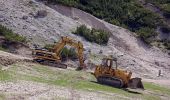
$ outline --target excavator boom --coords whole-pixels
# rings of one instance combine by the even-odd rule
[[[61,40],[54,46],[50,52],[47,50],[37,49],[33,50],[34,60],[40,62],[49,62],[49,61],[54,63],[58,63],[56,65],[57,68],[58,66],[58,65],[61,61],[60,55],[63,48],[67,45],[71,46],[77,49],[78,58],[80,63],[80,67],[77,68],[77,70],[80,70],[84,68],[85,67],[84,62],[83,53],[84,47],[83,49],[83,45],[79,40],[78,42],[70,38],[66,37],[61,37]],[[48,65],[47,63],[46,65]]]

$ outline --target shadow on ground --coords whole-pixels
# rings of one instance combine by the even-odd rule
[[[136,91],[130,90],[126,88],[118,88],[116,89],[119,89],[125,91],[129,93],[136,94],[143,94],[141,93]],[[103,85],[105,84],[101,84],[95,81],[90,81],[90,82],[102,85]],[[104,85],[106,86],[110,86],[111,88],[115,88],[117,87],[115,87],[108,85]]]

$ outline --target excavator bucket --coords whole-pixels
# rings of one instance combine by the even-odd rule
[[[142,84],[141,78],[132,78],[129,82],[128,84],[128,88],[137,89],[144,89],[143,82]]]

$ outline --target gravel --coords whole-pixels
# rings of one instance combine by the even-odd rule
[[[0,85],[0,93],[2,93],[6,95],[6,99],[9,100],[40,100],[44,99],[53,100],[59,99],[64,100],[62,99],[71,100],[108,100],[114,97],[114,98],[129,99],[128,97],[122,96],[118,94],[104,92],[104,93],[99,91],[97,92],[84,91],[80,90],[76,90],[72,88],[59,87],[52,85],[45,84],[33,82],[23,81],[17,81],[15,82],[1,82]],[[133,100],[132,97],[131,100]]]

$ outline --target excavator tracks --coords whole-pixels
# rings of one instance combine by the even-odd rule
[[[65,64],[59,63],[55,61],[45,60],[38,59],[34,59],[34,62],[37,62],[43,65],[45,65],[59,68],[67,69],[67,65]]]
[[[123,81],[120,79],[113,77],[103,76],[101,76],[97,78],[98,83],[107,85],[112,86],[118,88],[122,88],[123,86]]]

